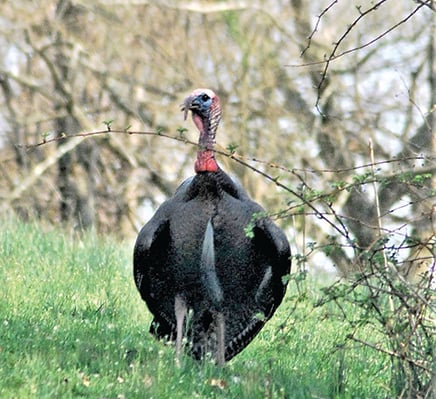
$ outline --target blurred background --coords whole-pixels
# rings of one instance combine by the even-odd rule
[[[432,1],[277,1],[155,1],[91,0],[17,1],[0,4],[0,210],[3,215],[15,214],[24,219],[37,219],[79,230],[90,229],[132,240],[157,207],[186,178],[193,174],[196,146],[157,135],[110,133],[87,137],[75,135],[104,130],[161,133],[176,137],[184,127],[187,140],[197,141],[197,132],[191,121],[184,122],[180,104],[195,87],[210,87],[220,96],[224,115],[217,136],[217,148],[240,158],[257,170],[250,169],[225,155],[216,156],[223,169],[240,180],[251,196],[268,210],[286,230],[299,268],[333,270],[346,274],[359,268],[361,250],[382,247],[403,270],[434,264],[436,140],[434,136],[435,70],[435,21]]]

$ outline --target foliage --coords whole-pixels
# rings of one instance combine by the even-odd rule
[[[415,285],[402,278],[395,268],[385,269],[382,262],[373,262],[370,267],[373,268],[372,272],[364,272],[351,282],[340,282],[327,287],[323,290],[325,294],[316,306],[323,306],[328,302],[333,302],[336,308],[333,314],[347,326],[349,332],[345,339],[351,344],[356,344],[366,346],[377,352],[386,353],[390,358],[390,385],[395,398],[430,398],[435,393],[432,379],[435,355],[434,324],[434,292],[429,285],[435,283],[431,279],[423,280],[421,284]],[[370,336],[364,331],[368,328],[378,332]],[[353,307],[354,311],[350,313],[345,304],[349,304]]]

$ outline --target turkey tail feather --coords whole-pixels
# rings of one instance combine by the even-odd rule
[[[201,258],[200,263],[200,272],[202,284],[205,291],[205,297],[208,298],[215,311],[214,314],[217,342],[215,357],[215,359],[218,365],[223,365],[225,362],[225,323],[224,316],[222,312],[223,304],[223,293],[216,271],[215,253],[214,236],[214,232],[211,220],[209,218],[207,225],[203,241]]]
[[[216,270],[215,256],[214,235],[214,230],[210,219],[209,218],[204,237],[200,265],[201,278],[206,297],[210,300],[213,306],[217,311],[221,310],[223,301],[223,292],[219,282]]]

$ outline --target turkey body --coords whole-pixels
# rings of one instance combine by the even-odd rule
[[[290,249],[285,235],[266,215],[262,207],[250,199],[241,186],[219,168],[215,171],[200,171],[180,185],[173,196],[160,206],[153,217],[140,231],[134,248],[134,275],[136,286],[154,317],[149,331],[158,338],[173,340],[179,335],[177,314],[180,304],[190,312],[186,317],[182,314],[183,334],[187,339],[188,353],[196,359],[203,359],[209,354],[219,360],[220,342],[220,325],[222,325],[222,357],[226,362],[247,346],[273,314],[283,299],[286,287],[282,278],[290,272]]]
[[[249,198],[243,189],[232,181],[223,171],[217,173],[203,172],[184,182],[172,198],[162,204],[152,219],[143,227],[136,242],[134,254],[134,269],[136,285],[154,317],[150,331],[159,338],[174,340],[176,336],[176,322],[174,308],[175,297],[180,296],[193,311],[187,333],[191,354],[197,359],[202,358],[209,352],[213,355],[216,350],[216,338],[214,318],[216,304],[210,294],[201,269],[202,249],[207,225],[210,220],[214,233],[215,270],[222,293],[222,311],[225,322],[225,360],[229,360],[243,349],[254,338],[282,301],[285,291],[282,277],[289,273],[289,245],[284,234],[269,218],[261,217],[256,220],[256,214],[263,214],[263,209]],[[247,234],[246,229],[253,224],[252,234]]]

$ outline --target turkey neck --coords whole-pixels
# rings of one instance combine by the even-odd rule
[[[199,115],[193,113],[193,120],[199,130],[200,134],[198,143],[200,148],[197,153],[197,159],[195,163],[195,173],[204,172],[217,172],[219,169],[218,165],[215,159],[214,152],[215,136],[220,117],[220,112],[213,109],[212,108],[209,115],[207,118],[203,118]]]
[[[183,199],[187,202],[195,198],[200,198],[204,201],[210,201],[213,203],[221,200],[224,194],[229,195],[237,199],[241,199],[241,194],[245,194],[243,192],[239,191],[237,187],[229,176],[219,168],[217,172],[202,172],[197,174],[185,193],[185,198]]]

